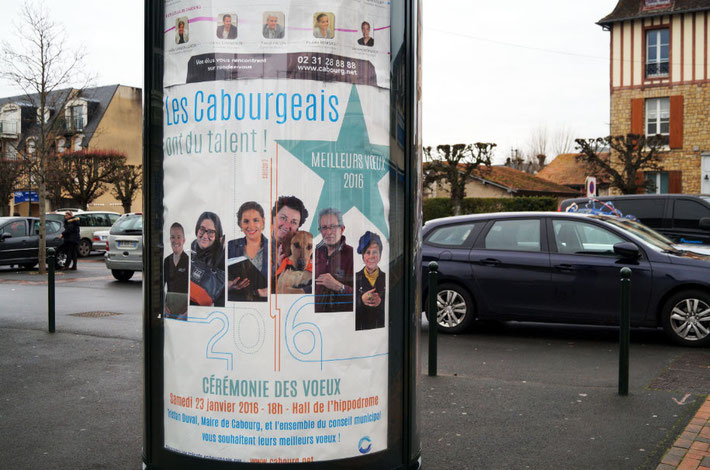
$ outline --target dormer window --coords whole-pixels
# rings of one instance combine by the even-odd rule
[[[644,7],[647,8],[654,8],[661,7],[670,6],[671,2],[671,0],[645,0],[644,3]]]
[[[81,131],[87,126],[87,111],[88,109],[86,101],[79,99],[75,99],[68,103],[65,112],[66,126],[68,131]]]
[[[56,145],[57,153],[59,154],[63,153],[66,149],[66,141],[64,137],[58,137],[56,140]]]
[[[648,30],[646,33],[646,64],[645,69],[646,73],[646,77],[666,77],[669,73],[669,28]]]
[[[28,154],[33,155],[36,151],[36,142],[34,138],[28,138],[26,142],[26,149]]]
[[[0,111],[0,134],[4,137],[10,137],[12,138],[17,137],[20,131],[20,120],[21,114],[20,107],[11,103],[4,105]]]

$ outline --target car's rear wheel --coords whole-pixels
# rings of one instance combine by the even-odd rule
[[[134,271],[128,270],[112,270],[112,275],[118,280],[122,282],[126,282],[126,281],[130,280],[134,273]]]
[[[454,284],[442,284],[439,288],[437,295],[437,318],[436,320],[439,330],[446,333],[460,333],[469,329],[474,320],[473,302],[467,291],[459,286]]]
[[[82,239],[79,244],[79,256],[84,257],[88,256],[91,252],[92,247],[92,243],[90,240],[86,239]]]
[[[663,308],[663,327],[665,332],[672,341],[678,344],[686,346],[704,346],[710,344],[710,294],[695,290],[688,290],[676,294],[667,300]]]

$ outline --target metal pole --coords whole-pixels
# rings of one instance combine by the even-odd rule
[[[47,262],[49,266],[48,277],[48,329],[51,334],[55,332],[55,248],[47,248]]]
[[[619,395],[624,396],[628,396],[629,374],[629,354],[630,332],[630,292],[631,276],[632,272],[630,268],[625,267],[620,270],[621,278],[621,310],[620,318],[619,375]]]
[[[438,263],[432,260],[428,266],[429,271],[428,276],[428,286],[429,300],[427,308],[427,314],[429,323],[428,346],[428,376],[437,376],[437,345],[438,323],[437,295],[438,293]]]

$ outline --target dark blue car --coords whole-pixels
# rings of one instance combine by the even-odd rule
[[[632,269],[631,306],[631,323],[637,327],[662,327],[672,341],[686,346],[704,346],[710,343],[710,256],[679,249],[668,239],[638,222],[604,215],[532,212],[467,215],[429,221],[423,228],[423,267],[425,274],[429,261],[438,261],[440,274],[439,282],[437,321],[440,331],[455,333],[465,331],[477,319],[618,325],[620,298],[620,268],[628,267]],[[423,299],[428,296],[425,285]]]

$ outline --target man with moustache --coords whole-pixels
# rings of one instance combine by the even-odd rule
[[[315,251],[315,312],[344,312],[353,310],[353,247],[347,244],[343,234],[345,230],[341,211],[333,208],[327,208],[320,211],[318,218],[320,231],[322,239]]]

